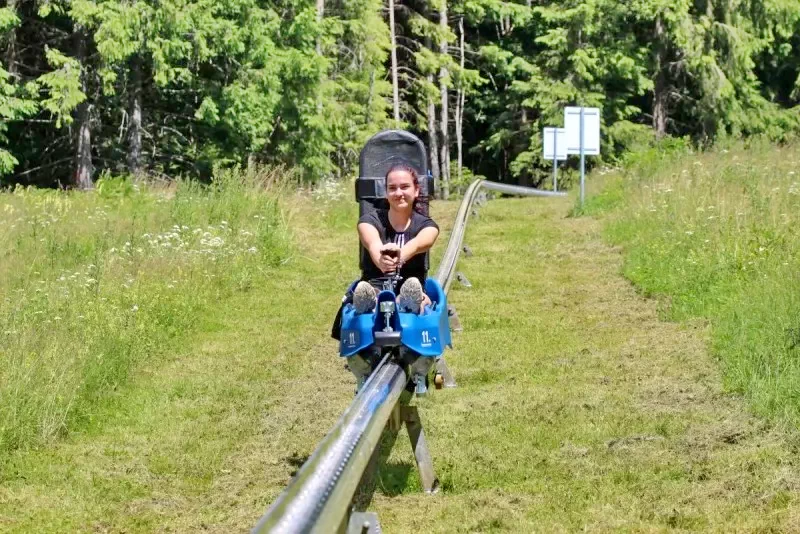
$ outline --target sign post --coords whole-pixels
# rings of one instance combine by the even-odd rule
[[[585,199],[585,155],[600,155],[600,108],[565,107],[564,118],[567,142],[567,154],[580,154],[580,204],[582,207]]]
[[[558,191],[557,186],[557,176],[558,160],[567,160],[566,130],[562,128],[546,127],[543,130],[543,159],[553,159],[553,191]]]

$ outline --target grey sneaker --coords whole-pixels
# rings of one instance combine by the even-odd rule
[[[419,314],[421,304],[424,298],[422,287],[420,282],[415,276],[406,280],[400,290],[398,300],[398,304],[401,309],[405,309],[412,313]]]
[[[370,313],[375,307],[377,295],[374,287],[365,281],[360,281],[355,288],[353,296],[353,304],[357,313]]]

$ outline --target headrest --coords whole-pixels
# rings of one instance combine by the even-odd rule
[[[376,134],[368,140],[360,154],[359,163],[359,176],[355,184],[356,199],[359,203],[361,216],[371,209],[386,208],[385,176],[391,167],[398,164],[405,164],[414,168],[420,178],[420,195],[431,198],[434,188],[433,180],[428,171],[426,148],[419,138],[409,132],[402,130],[385,130]]]

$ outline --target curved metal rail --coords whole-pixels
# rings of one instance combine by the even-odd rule
[[[367,465],[380,440],[382,432],[409,379],[403,368],[392,362],[386,357],[378,366],[354,400],[288,486],[271,506],[253,529],[252,533],[336,532],[346,518],[350,504]],[[566,194],[476,180],[468,188],[457,213],[448,245],[435,275],[445,292],[448,291],[460,251],[469,214],[480,187],[514,195],[561,196]]]

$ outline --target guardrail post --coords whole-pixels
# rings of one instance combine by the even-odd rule
[[[417,407],[405,405],[402,408],[403,416],[414,453],[423,489],[428,494],[437,493],[439,486],[439,481],[435,474],[431,457],[419,415]]]

